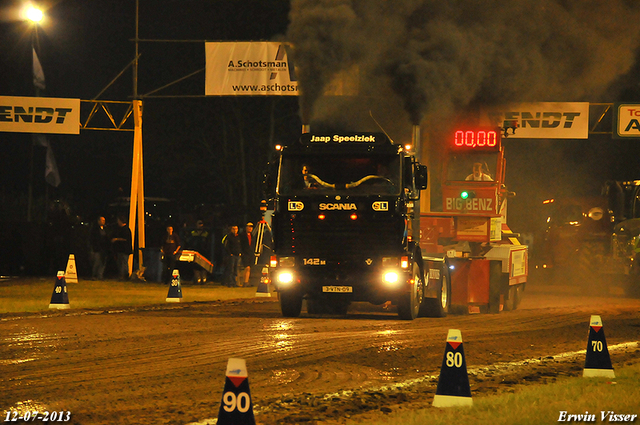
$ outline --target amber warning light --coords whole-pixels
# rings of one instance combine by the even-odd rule
[[[500,148],[501,133],[497,130],[455,130],[453,142],[454,147],[464,149],[476,149],[481,150],[488,149],[492,150]]]

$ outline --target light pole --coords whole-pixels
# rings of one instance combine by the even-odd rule
[[[38,38],[37,33],[38,23],[41,22],[44,17],[43,11],[32,5],[28,5],[24,11],[24,16],[33,24],[31,35],[31,40],[32,54],[34,58],[31,65],[35,67],[36,46],[38,43]],[[34,157],[34,142],[32,137],[32,141],[30,151],[29,174],[27,209],[27,221],[31,223],[32,217],[33,189]],[[36,75],[35,69],[32,69],[32,74],[34,77],[34,84],[36,97],[40,96],[40,85],[36,83],[35,75]]]

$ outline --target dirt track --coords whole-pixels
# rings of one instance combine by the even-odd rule
[[[306,316],[296,319],[282,319],[277,302],[261,299],[233,302],[151,306],[121,311],[96,311],[74,310],[31,315],[0,317],[0,407],[3,411],[22,406],[43,410],[71,411],[73,424],[133,424],[184,424],[217,417],[227,361],[232,356],[246,359],[256,421],[264,425],[286,423],[342,423],[347,416],[380,414],[385,411],[431,405],[449,328],[461,329],[473,396],[513,390],[515,385],[552,381],[559,375],[581,375],[584,355],[561,360],[549,356],[586,349],[590,314],[598,314],[603,318],[608,346],[640,340],[640,300],[613,296],[603,297],[581,296],[578,288],[540,285],[530,282],[519,310],[495,315],[451,316],[441,319],[420,319],[410,322],[397,320],[396,314],[368,305],[354,305],[347,317]],[[615,367],[640,361],[640,348],[634,345],[624,350],[610,352]],[[529,359],[542,359],[524,366],[484,367]]]

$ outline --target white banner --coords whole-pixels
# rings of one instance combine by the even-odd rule
[[[539,102],[537,103],[530,103],[514,104],[503,110],[491,110],[486,112],[484,125],[504,127],[517,122],[517,128],[514,135],[510,129],[508,138],[558,139],[587,139],[589,130],[589,102]]]
[[[278,42],[207,42],[205,46],[206,63],[205,94],[209,96],[268,95],[277,95],[298,96],[298,85],[292,63],[288,58],[285,44]]]
[[[39,97],[20,97],[0,96],[0,132],[44,133],[53,134],[80,134],[80,99],[74,99]]]

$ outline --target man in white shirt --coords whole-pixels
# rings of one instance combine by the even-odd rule
[[[467,181],[493,181],[493,179],[487,174],[483,172],[483,165],[480,163],[474,163],[473,166],[473,173],[469,175],[464,179]]]

